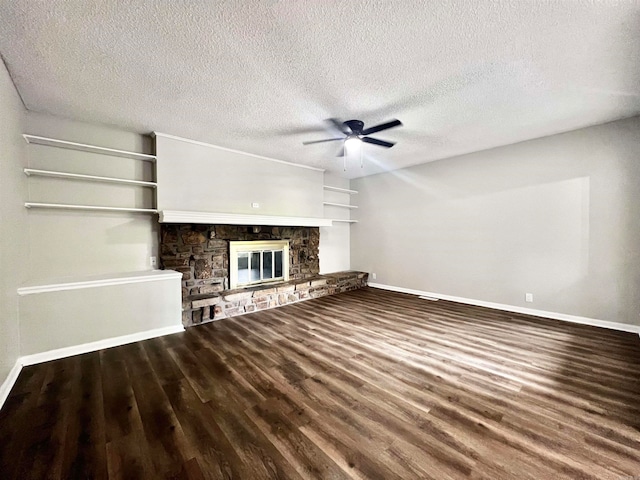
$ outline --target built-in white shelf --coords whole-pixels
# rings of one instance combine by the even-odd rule
[[[25,168],[24,173],[29,176],[40,176],[58,178],[74,179],[110,183],[140,186],[156,188],[157,184],[154,182],[107,177],[56,171],[42,170],[37,169]]]
[[[332,219],[332,222],[352,223],[358,223],[358,220],[342,219]]]
[[[342,188],[327,185],[323,185],[323,188],[326,190],[350,194],[357,194],[358,192],[359,191]]]
[[[68,149],[101,154],[120,157],[154,162],[157,159],[155,155],[144,154],[136,152],[127,151],[103,147],[79,143],[44,137],[27,134],[22,134],[27,143],[49,146]]]
[[[345,208],[352,209],[357,209],[358,207],[359,206],[344,204],[329,202],[323,202],[323,205],[330,206]]]
[[[75,210],[109,211],[116,212],[150,213],[154,214],[159,212],[155,209],[141,208],[115,207],[97,206],[83,205],[63,204],[41,203],[27,202],[24,204],[26,208],[41,208],[52,209]]]

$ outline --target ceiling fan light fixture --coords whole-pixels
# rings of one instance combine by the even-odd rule
[[[362,144],[365,143],[376,145],[384,148],[390,148],[394,146],[395,142],[391,142],[371,137],[368,135],[395,127],[402,126],[402,122],[396,119],[371,127],[364,129],[364,123],[360,120],[349,120],[341,122],[335,118],[331,118],[326,120],[343,137],[337,137],[303,142],[304,145],[337,141],[343,141],[343,147],[337,157],[343,156],[344,160],[344,169],[346,172],[346,165],[348,157],[355,159],[360,157],[361,168],[363,168],[363,161]]]
[[[363,167],[362,150],[362,138],[358,135],[353,134],[346,137],[344,144],[344,168],[346,172],[346,164],[348,159],[360,159],[361,167]]]
[[[346,139],[344,143],[345,147],[348,148],[358,148],[362,145],[362,140],[359,136],[355,135],[351,135],[346,138]]]

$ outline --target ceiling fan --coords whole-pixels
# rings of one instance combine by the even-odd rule
[[[344,141],[343,147],[340,151],[337,156],[345,156],[345,171],[347,158],[353,151],[360,154],[361,166],[362,168],[362,152],[361,145],[363,142],[387,148],[391,148],[395,143],[370,137],[368,135],[392,128],[403,125],[398,119],[364,129],[364,123],[360,120],[349,120],[342,122],[334,118],[326,120],[339,132],[344,136],[312,141],[307,141],[302,143],[305,145],[335,141]]]

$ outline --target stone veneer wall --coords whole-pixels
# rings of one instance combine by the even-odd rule
[[[252,226],[224,225],[161,224],[160,256],[162,267],[183,273],[182,288],[183,301],[187,297],[199,294],[209,294],[223,291],[229,289],[229,241],[276,240],[290,240],[290,256],[289,273],[291,281],[309,278],[319,273],[319,227],[282,227],[260,226],[260,233],[253,233]]]
[[[192,295],[183,300],[183,323],[186,327],[206,322],[285,305],[308,299],[350,291],[367,286],[368,274],[364,272],[349,271],[320,275],[316,275],[311,278],[255,287],[247,289],[230,290],[219,293]]]

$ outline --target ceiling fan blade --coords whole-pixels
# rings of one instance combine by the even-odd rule
[[[338,157],[342,157],[346,154],[345,153],[344,147],[342,147],[336,156]]]
[[[336,129],[340,132],[345,133],[343,134],[348,134],[352,133],[350,128],[344,124],[344,123],[339,120],[335,118],[329,118],[325,120],[329,123]]]
[[[314,141],[309,141],[303,142],[303,145],[307,145],[311,144],[327,142],[334,141],[344,140],[344,138],[333,138],[329,139],[326,139]]]
[[[372,144],[380,146],[387,148],[390,148],[395,145],[395,143],[381,140],[369,137],[363,137],[362,140],[363,142]]]
[[[389,122],[368,128],[362,131],[362,135],[367,135],[398,126],[400,126],[403,124],[398,120],[396,119]]]

